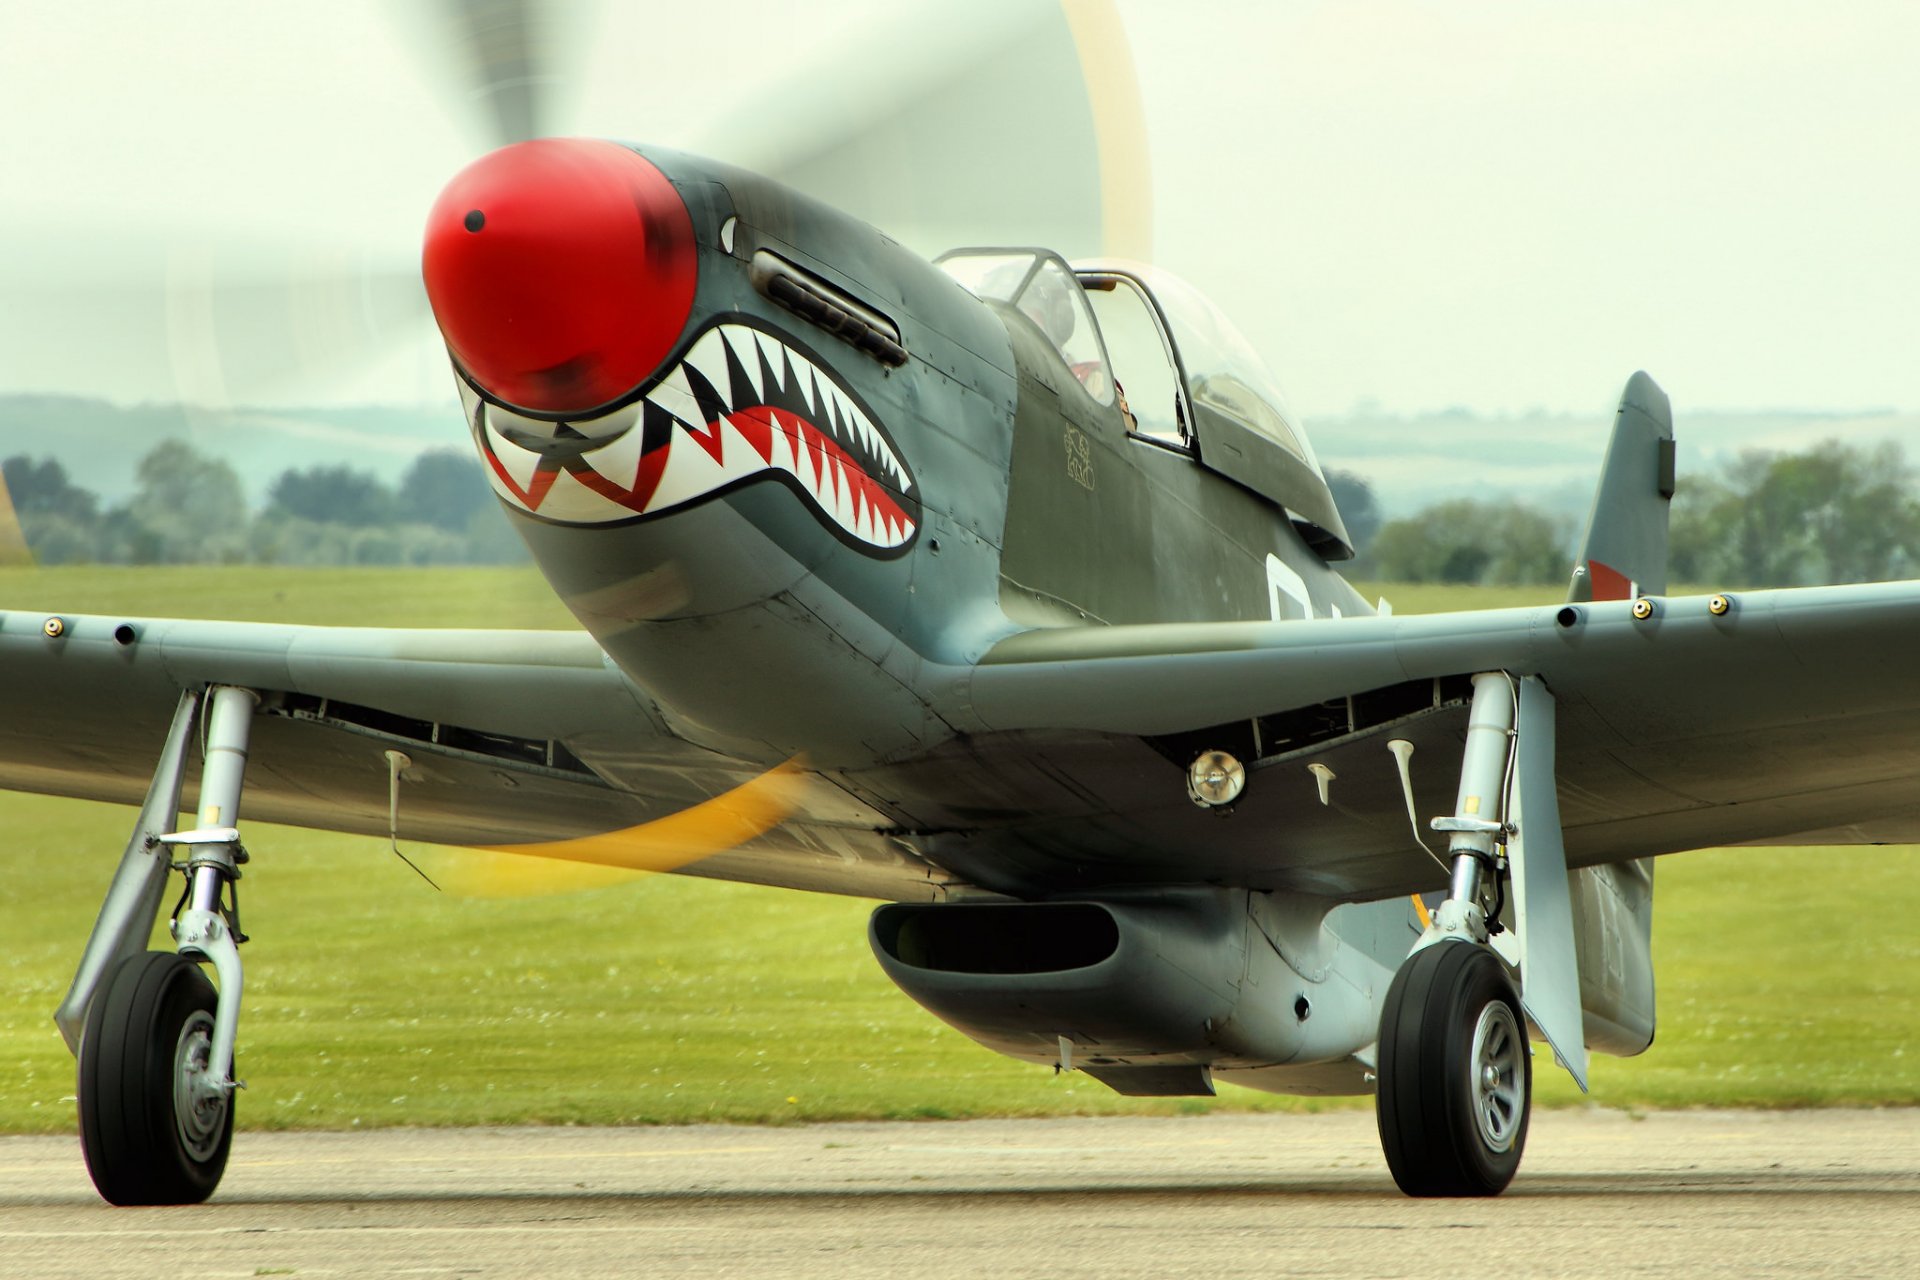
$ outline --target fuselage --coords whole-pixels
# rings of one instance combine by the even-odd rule
[[[425,272],[436,306],[482,305],[490,272],[516,283],[504,300],[526,319],[442,317],[474,440],[509,514],[558,594],[676,736],[739,762],[791,765],[877,819],[848,838],[899,846],[930,871],[924,892],[1040,899],[1078,891],[1150,895],[1130,952],[1191,936],[1218,1009],[1200,1025],[1187,989],[1155,972],[1116,978],[1132,999],[1159,983],[1172,1020],[1105,1028],[1088,1067],[1125,1092],[1208,1092],[1215,1067],[1267,1089],[1346,1092],[1365,1087],[1354,1053],[1373,1035],[1374,998],[1412,920],[1405,902],[1346,906],[1310,893],[1269,901],[1256,874],[1235,891],[1167,886],[1166,870],[1217,833],[1216,818],[1188,802],[1166,743],[1074,739],[988,731],[970,702],[971,675],[995,645],[1022,631],[1132,623],[1258,621],[1368,612],[1326,560],[1351,552],[1309,447],[1275,406],[1262,368],[1221,337],[1232,330],[1127,263],[1075,268],[1041,249],[974,250],[931,264],[861,222],[750,173],[695,158],[604,143],[531,143],[496,153],[457,178],[432,215]],[[1057,1050],[1004,978],[948,1007],[910,963],[888,971],[929,1008],[994,1048],[1039,1061]],[[607,288],[622,290],[638,334],[613,340],[548,296],[518,292],[544,275],[582,289],[578,225],[614,239]],[[1303,971],[1315,994],[1241,1001],[1242,987],[1292,985]],[[1070,999],[1057,1013],[1071,1022],[1087,1011]],[[579,313],[610,314],[599,293]],[[552,180],[546,203],[524,186]],[[1287,873],[1269,849],[1267,876]]]
[[[688,156],[594,141],[523,143],[480,161],[448,187],[428,232],[427,281],[452,350],[474,440],[507,509],[561,598],[683,738],[768,764],[803,753],[817,768],[857,768],[923,755],[960,732],[965,673],[997,640],[1030,627],[1271,618],[1366,611],[1282,504],[1202,463],[1210,405],[1185,399],[1187,439],[1152,438],[1020,305],[976,292],[871,227],[755,174]],[[513,282],[496,303],[523,312],[470,323],[458,309],[493,306],[484,282],[495,275]],[[615,267],[598,280],[578,264],[601,241]],[[555,301],[527,282],[549,277],[587,302]],[[603,337],[625,315],[640,336]]]

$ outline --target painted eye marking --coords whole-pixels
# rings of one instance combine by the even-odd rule
[[[741,323],[722,323],[709,328],[644,397],[596,419],[555,422],[526,418],[482,401],[461,381],[471,426],[495,489],[503,499],[552,522],[575,524],[610,523],[661,514],[755,479],[778,479],[800,494],[823,523],[857,546],[883,554],[906,548],[918,528],[918,497],[913,478],[886,433],[831,372],[768,332]]]

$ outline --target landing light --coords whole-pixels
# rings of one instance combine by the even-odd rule
[[[1241,795],[1245,785],[1245,770],[1243,765],[1229,753],[1215,750],[1202,753],[1189,766],[1187,784],[1189,797],[1200,807],[1215,808],[1230,805]]]

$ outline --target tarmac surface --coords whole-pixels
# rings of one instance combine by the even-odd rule
[[[184,1209],[112,1209],[96,1199],[74,1138],[0,1138],[0,1274],[9,1280],[264,1276],[631,1277],[949,1277],[1596,1276],[1909,1276],[1920,1274],[1920,1110],[1654,1113],[1643,1118],[1596,1110],[1537,1112],[1520,1176],[1506,1195],[1491,1201],[1411,1201],[1396,1192],[1377,1150],[1371,1113],[825,1125],[779,1128],[405,1130],[314,1134],[240,1133],[223,1187],[209,1204]]]

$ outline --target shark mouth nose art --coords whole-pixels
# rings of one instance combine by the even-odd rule
[[[546,521],[584,525],[629,522],[670,512],[758,480],[777,480],[796,492],[826,526],[852,545],[877,556],[901,552],[912,542],[919,523],[918,490],[897,449],[873,416],[827,368],[778,336],[748,324],[727,321],[710,327],[640,398],[594,417],[554,421],[525,416],[483,399],[463,378],[458,380],[470,423],[494,488],[504,500]]]

